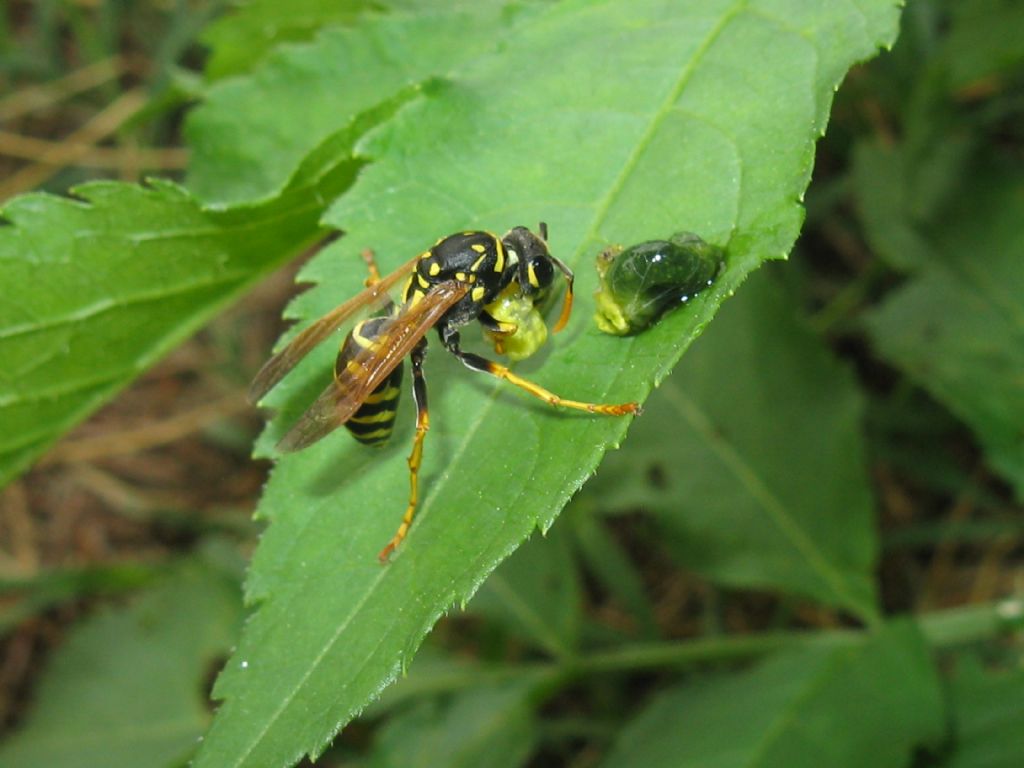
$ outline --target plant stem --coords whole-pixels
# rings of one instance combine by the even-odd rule
[[[518,664],[481,665],[460,663],[438,663],[422,671],[416,671],[385,694],[382,700],[373,707],[375,715],[408,699],[522,679],[529,675],[536,677],[538,686],[554,689],[561,688],[566,682],[597,673],[632,672],[662,668],[682,668],[705,664],[719,664],[750,660],[776,652],[805,645],[857,643],[872,630],[841,629],[816,632],[802,630],[625,645],[619,648],[556,661]],[[939,651],[970,643],[991,640],[1024,627],[1024,600],[1010,599],[932,612],[918,617],[919,626],[933,649]]]

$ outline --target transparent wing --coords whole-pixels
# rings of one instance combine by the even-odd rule
[[[415,257],[375,284],[367,288],[329,312],[300,333],[285,347],[267,361],[256,376],[249,388],[248,397],[251,402],[257,402],[278,383],[315,347],[329,336],[354,314],[362,308],[374,304],[384,297],[390,289],[412,272],[418,257]]]
[[[334,379],[278,444],[280,451],[297,451],[316,442],[340,426],[356,412],[367,396],[376,389],[445,313],[467,293],[469,285],[452,280],[436,285],[415,305],[408,305],[381,327],[374,347],[360,351]]]

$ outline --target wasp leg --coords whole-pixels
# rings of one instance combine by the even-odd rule
[[[421,463],[424,439],[429,427],[429,418],[426,383],[422,368],[427,348],[425,339],[420,341],[410,354],[410,359],[413,378],[413,393],[417,411],[417,420],[413,448],[408,460],[410,475],[410,494],[408,506],[398,530],[392,539],[379,554],[380,561],[385,564],[392,553],[404,539],[412,523],[418,501],[418,476]]]
[[[375,252],[371,249],[366,249],[360,254],[366,264],[369,274],[363,285],[368,288],[377,284],[382,281],[381,275],[375,260]],[[382,314],[389,314],[395,312],[395,304],[389,297],[385,297],[379,308]]]
[[[515,334],[518,330],[518,325],[514,323],[499,321],[492,316],[487,311],[482,311],[478,321],[490,335],[496,353],[502,355],[506,353],[505,342],[505,337]]]
[[[488,331],[496,334],[505,335],[514,334],[518,329],[517,324],[497,320],[486,311],[482,311],[477,321]]]
[[[380,282],[382,278],[376,264],[374,251],[371,249],[365,249],[361,255],[368,268],[369,276],[364,282],[365,287],[370,287]]]
[[[539,385],[517,375],[504,366],[472,353],[461,350],[459,331],[446,327],[441,330],[442,342],[446,348],[472,370],[486,373],[504,380],[557,407],[564,407],[606,415],[616,415],[639,414],[641,409],[638,403],[606,404],[590,403],[564,399]]]

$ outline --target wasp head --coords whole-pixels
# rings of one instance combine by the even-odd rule
[[[509,253],[509,268],[515,268],[515,279],[522,295],[539,300],[550,287],[554,277],[554,268],[546,240],[526,227],[519,225],[508,232],[501,240]],[[546,233],[546,226],[541,224],[541,232]]]
[[[567,322],[572,301],[573,273],[566,265],[550,253],[547,243],[547,224],[541,221],[538,234],[523,226],[514,227],[501,240],[510,254],[509,265],[517,270],[515,278],[522,295],[537,304],[543,300],[552,284],[556,268],[565,276],[567,283],[566,295],[561,315],[554,328],[555,332],[559,331]]]

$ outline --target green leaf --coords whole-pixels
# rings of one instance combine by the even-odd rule
[[[667,543],[683,565],[728,586],[781,589],[845,608],[870,621],[876,614],[873,573],[878,545],[873,526],[873,505],[861,432],[864,404],[852,377],[800,321],[787,298],[762,273],[749,281],[649,402],[625,449],[609,457],[588,490],[604,509],[646,508],[655,513],[669,535]]]
[[[949,694],[953,713],[954,745],[952,756],[943,765],[947,768],[1013,768],[1024,764],[1024,671],[988,672],[980,664],[965,655],[959,661]]]
[[[351,184],[361,163],[351,157],[352,142],[370,125],[386,117],[418,91],[411,87],[358,116],[316,148],[296,170],[282,194],[267,203],[220,208],[204,207],[185,191],[169,182],[152,180],[148,187],[108,182],[91,183],[75,189],[76,200],[35,193],[12,199],[0,213],[8,225],[0,227],[0,383],[0,485],[22,470],[60,436],[256,282],[323,232],[318,222],[327,202]]]
[[[589,575],[625,609],[636,623],[636,631],[642,639],[653,640],[661,636],[652,601],[646,589],[640,569],[643,564],[641,558],[635,563],[626,550],[626,542],[620,542],[615,535],[593,512],[594,503],[586,503],[593,494],[582,494],[567,507],[562,519],[568,514],[574,540],[574,545]]]
[[[870,143],[861,143],[855,149],[852,164],[852,176],[854,193],[865,235],[873,251],[896,269],[908,271],[926,264],[930,259],[930,249],[925,235],[932,223],[928,215],[934,212],[921,210],[920,166],[929,164],[927,160],[917,156],[910,157],[908,152]]]
[[[57,604],[88,595],[114,595],[139,588],[161,574],[162,570],[156,567],[125,563],[45,571],[29,578],[19,579],[0,578],[0,638],[31,617]]]
[[[287,42],[301,42],[310,39],[323,27],[335,24],[350,23],[361,14],[377,5],[373,0],[291,0],[287,4],[276,0],[252,0],[211,24],[204,30],[201,40],[213,50],[205,66],[205,75],[211,81],[248,72],[273,50]]]
[[[944,213],[944,208],[955,201],[963,192],[963,179],[970,174],[970,164],[976,149],[974,140],[969,137],[941,134],[920,139],[924,146],[905,145],[894,147],[875,142],[862,142],[856,146],[853,157],[853,188],[861,222],[872,250],[895,269],[909,271],[926,266],[933,260],[929,234]],[[927,121],[927,117],[916,115],[907,122],[915,124]]]
[[[467,606],[467,610],[503,624],[554,656],[568,656],[575,652],[580,633],[582,597],[578,571],[565,533],[556,528],[542,538],[536,535],[526,542],[492,574]]]
[[[1011,165],[1003,170],[978,169],[968,192],[933,230],[931,259],[918,275],[867,317],[867,326],[880,353],[956,414],[976,432],[991,465],[1014,485],[1018,498],[1024,498],[1024,411],[1020,374],[1024,367],[1024,185],[1020,171]]]
[[[502,228],[543,219],[550,222],[552,250],[579,272],[579,315],[546,355],[516,369],[569,397],[615,402],[644,397],[667,372],[724,299],[764,260],[784,256],[797,234],[815,139],[823,130],[834,89],[850,64],[893,38],[898,10],[887,1],[817,7],[785,2],[684,4],[658,0],[624,3],[574,0],[553,6],[517,26],[515,44],[468,60],[442,84],[360,145],[371,162],[352,191],[328,215],[349,234],[308,266],[303,276],[321,284],[292,304],[294,315],[315,318],[356,290],[364,279],[358,252],[375,247],[383,267],[393,267],[429,246],[433,238],[468,227]],[[371,453],[338,435],[277,463],[259,511],[273,521],[255,557],[247,594],[258,606],[234,659],[219,679],[214,694],[224,700],[196,766],[280,765],[322,751],[339,727],[400,672],[440,613],[468,598],[489,572],[535,528],[547,528],[609,447],[622,439],[627,420],[557,412],[457,366],[450,356],[434,353],[426,365],[433,396],[418,520],[393,563],[382,569],[374,556],[395,530],[407,492],[402,428],[395,446]],[[728,249],[729,266],[712,289],[641,337],[621,339],[600,335],[591,324],[594,255],[603,244],[662,236],[687,228]],[[268,399],[292,417],[323,387],[333,350],[316,351]],[[281,417],[269,429],[268,442],[287,426]]]
[[[1012,82],[1024,63],[1024,47],[1020,33],[1024,26],[1024,6],[999,0],[962,0],[950,5],[952,17],[949,36],[943,41],[942,54],[948,68],[953,87],[964,88],[978,83],[986,78],[998,80],[1002,78]]]
[[[537,682],[524,673],[523,679],[498,686],[482,687],[456,695],[444,703],[435,700],[421,703],[410,710],[391,719],[383,729],[371,752],[368,765],[374,768],[415,768],[419,766],[444,766],[448,768],[514,768],[523,765],[533,748],[537,732],[530,696]]]
[[[277,50],[249,77],[226,81],[209,88],[206,102],[189,115],[185,133],[193,147],[193,161],[189,173],[189,189],[204,200],[221,204],[264,198],[277,194],[301,159],[328,136],[343,126],[355,115],[385,101],[409,86],[449,72],[460,63],[495,47],[501,39],[494,30],[506,30],[500,23],[504,4],[495,0],[479,1],[470,5],[420,13],[393,15],[368,19],[355,28],[341,27],[326,29],[311,43]],[[292,11],[290,4],[278,4],[275,14]],[[248,39],[247,22],[238,33]],[[235,27],[225,22],[223,33]]]
[[[939,683],[923,638],[911,623],[890,625],[864,639],[842,644],[821,644],[780,654],[749,671],[731,676],[688,681],[660,694],[626,727],[601,768],[632,766],[686,768],[734,768],[762,766],[853,768],[907,767],[914,747],[936,744],[945,731]]]
[[[103,611],[73,631],[43,674],[28,720],[0,746],[0,763],[7,768],[67,767],[84,768],[139,768],[180,765],[194,749],[210,718],[204,687],[213,662],[228,651],[235,641],[242,614],[239,583],[222,572],[194,561],[143,593],[126,608]]]

